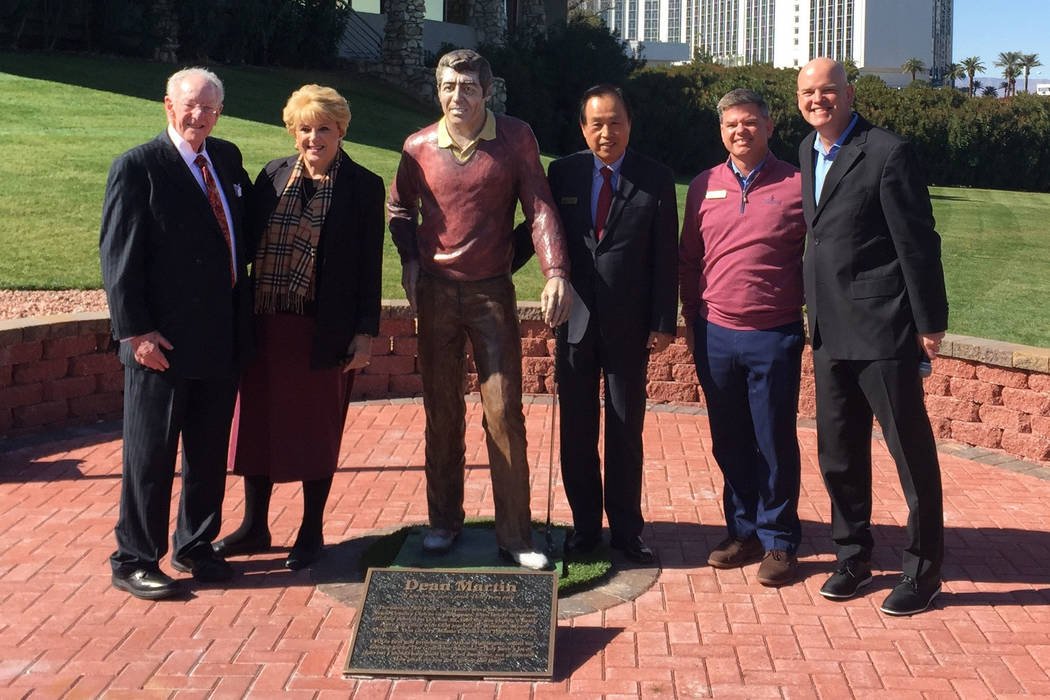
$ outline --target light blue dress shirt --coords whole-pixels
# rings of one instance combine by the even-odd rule
[[[842,144],[851,132],[859,118],[855,112],[848,126],[825,154],[819,134],[814,139],[815,160],[814,175],[814,202],[819,204],[823,186],[826,177]]]
[[[768,153],[757,166],[745,177],[738,168],[732,158],[729,159],[729,165],[736,176],[743,192],[747,190],[753,182],[758,172],[762,169],[768,158]]]

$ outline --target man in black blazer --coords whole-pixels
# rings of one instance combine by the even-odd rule
[[[909,510],[902,579],[880,607],[886,614],[907,615],[926,610],[940,589],[943,542],[942,496],[937,451],[925,407],[919,365],[922,354],[935,357],[947,326],[948,309],[937,234],[925,180],[910,145],[896,134],[873,126],[851,110],[854,92],[840,63],[818,57],[802,69],[798,78],[798,103],[804,119],[816,129],[800,144],[804,215],[808,231],[804,267],[804,282],[816,384],[819,463],[832,503],[832,536],[836,544],[839,567],[819,592],[831,599],[848,599],[871,580],[871,438],[873,414],[877,418],[898,471]]]
[[[247,232],[242,222],[250,183],[236,145],[209,137],[224,103],[222,83],[213,73],[202,69],[185,69],[169,77],[164,103],[169,125],[164,133],[116,158],[111,168],[105,192],[100,239],[100,255],[113,332],[125,368],[123,474],[116,551],[111,557],[113,586],[143,599],[162,599],[179,593],[179,584],[161,571],[157,562],[166,552],[171,492],[179,437],[183,444],[182,489],[173,544],[172,566],[202,581],[226,580],[233,574],[228,564],[213,554],[211,543],[219,531],[225,480],[227,450],[238,372],[251,346]]]
[[[603,489],[597,445],[599,437],[599,377],[604,375],[606,412],[604,506],[609,522],[612,545],[640,564],[653,561],[653,553],[641,538],[644,523],[641,511],[642,467],[642,431],[645,411],[647,367],[650,352],[663,350],[672,339],[677,327],[677,206],[672,170],[628,148],[631,124],[629,107],[619,87],[600,85],[585,91],[580,104],[580,126],[589,149],[555,161],[548,167],[551,189],[565,227],[575,297],[568,323],[559,330],[556,362],[561,413],[561,458],[563,482],[573,514],[574,531],[566,550],[584,554],[600,543],[603,505]]]

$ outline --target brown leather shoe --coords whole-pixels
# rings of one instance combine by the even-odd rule
[[[797,555],[781,550],[771,550],[766,552],[758,571],[757,578],[762,585],[774,587],[790,584],[795,580],[797,569]]]
[[[742,538],[728,537],[719,543],[709,556],[707,564],[715,568],[724,569],[737,568],[761,560],[764,550],[758,538]]]

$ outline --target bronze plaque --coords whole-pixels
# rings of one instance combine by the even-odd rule
[[[364,600],[356,618],[344,675],[381,675],[551,677],[553,669],[557,598],[557,576],[552,572],[371,568],[367,574]]]

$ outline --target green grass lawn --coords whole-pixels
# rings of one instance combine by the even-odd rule
[[[100,287],[97,244],[102,197],[109,165],[118,154],[155,136],[166,125],[161,99],[171,66],[137,61],[55,55],[0,52],[0,163],[0,274],[0,288],[41,289]],[[947,277],[951,332],[1050,347],[1050,307],[1042,302],[1050,290],[1050,194],[931,187]],[[385,85],[352,73],[223,67],[219,72],[226,85],[226,107],[213,134],[237,142],[244,155],[246,168],[253,177],[266,161],[294,152],[293,140],[280,123],[280,112],[290,92],[307,81],[333,86],[348,98],[353,115],[345,147],[353,158],[391,182],[404,137],[437,118],[437,108],[426,108]],[[384,298],[402,298],[399,260],[388,238],[384,258]],[[542,284],[535,259],[516,276],[519,300],[537,300]],[[678,186],[679,207],[684,206],[686,184]]]

